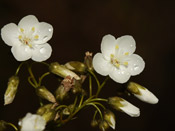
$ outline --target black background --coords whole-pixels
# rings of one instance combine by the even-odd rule
[[[132,77],[131,80],[143,85],[155,94],[160,100],[157,105],[152,105],[141,102],[135,98],[126,97],[126,99],[141,109],[141,116],[137,118],[132,118],[123,113],[116,112],[116,131],[126,131],[130,130],[139,131],[164,131],[172,129],[173,120],[170,118],[174,115],[173,111],[174,101],[174,47],[174,34],[175,13],[174,6],[175,2],[170,0],[104,0],[27,0],[1,0],[0,3],[0,29],[6,24],[13,22],[17,24],[22,17],[31,14],[35,15],[39,20],[47,22],[53,25],[54,29],[54,34],[52,38],[49,42],[53,49],[52,57],[46,62],[52,62],[57,61],[62,64],[72,60],[83,60],[85,51],[89,51],[96,53],[100,51],[100,45],[102,37],[107,34],[113,34],[116,38],[126,34],[131,35],[135,38],[137,45],[136,53],[143,57],[146,63],[146,69],[138,76]],[[7,106],[3,107],[3,95],[5,91],[8,79],[15,71],[19,64],[12,55],[9,47],[0,39],[0,105],[0,119],[15,123],[17,125],[18,120],[24,116],[28,112],[36,113],[35,112],[39,105],[33,88],[26,82],[27,76],[26,68],[23,69],[20,74],[20,84],[18,92],[13,103]],[[79,113],[78,118],[58,130],[66,131],[73,130],[80,131],[84,130],[88,131],[99,130],[96,128],[91,128],[90,123],[92,116],[92,107]],[[101,96],[107,98],[107,97],[116,95],[117,88],[122,86],[110,80],[103,90]],[[51,82],[47,83],[47,88],[53,90],[57,87]],[[43,72],[46,70],[43,66],[34,71]],[[48,79],[52,80],[52,77],[48,77]]]

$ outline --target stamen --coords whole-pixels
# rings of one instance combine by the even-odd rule
[[[21,40],[22,39],[22,35],[20,35],[17,37]]]
[[[32,27],[32,31],[34,32],[35,31],[35,27]]]
[[[37,35],[35,35],[34,38],[37,39],[40,37]]]
[[[119,46],[117,45],[116,44],[115,49],[119,49]]]
[[[114,54],[111,54],[110,57],[113,58],[114,58]]]
[[[129,52],[126,52],[125,55],[129,55]]]
[[[128,66],[128,62],[126,62],[122,63],[126,66]]]
[[[120,64],[116,63],[116,67],[119,68],[120,66]]]
[[[22,29],[21,27],[20,30],[23,34],[24,30],[23,27]]]

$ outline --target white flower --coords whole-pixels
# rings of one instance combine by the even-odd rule
[[[19,124],[21,127],[21,131],[43,131],[45,128],[46,122],[40,115],[30,114],[32,113],[27,113],[25,117],[19,122]]]
[[[115,39],[115,37],[111,35],[107,35],[103,37],[101,45],[101,52],[103,53],[98,53],[94,56],[93,61],[93,65],[96,72],[104,76],[105,76],[109,75],[113,80],[119,83],[124,83],[128,81],[131,75],[132,76],[137,75],[142,72],[145,66],[145,64],[143,60],[139,55],[135,54],[133,54],[136,48],[136,44],[135,41],[132,36],[126,35],[121,37],[117,39]]]
[[[130,82],[127,88],[128,90],[129,91],[135,96],[142,101],[150,104],[154,104],[158,103],[159,100],[158,99],[154,94],[144,87],[136,83],[132,82]]]
[[[50,24],[43,22],[39,22],[37,18],[36,17],[32,15],[28,15],[21,19],[18,25],[11,23],[4,26],[1,30],[1,35],[3,40],[7,45],[12,46],[11,50],[13,54],[17,61],[23,61],[27,60],[31,58],[32,60],[40,62],[43,61],[47,60],[51,55],[52,50],[51,46],[46,42],[51,39],[53,32],[53,28]]]

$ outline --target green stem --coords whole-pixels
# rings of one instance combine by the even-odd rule
[[[82,95],[80,101],[78,108],[80,108],[83,102],[84,96],[85,95]]]
[[[22,62],[18,67],[16,71],[15,75],[19,75],[18,74],[21,68],[25,62]]]
[[[40,86],[42,82],[43,78],[50,74],[50,72],[47,72],[43,74],[39,79],[39,84],[38,85]]]
[[[94,73],[95,72],[93,72],[89,70],[88,70],[91,75],[95,78],[98,88],[100,88],[100,83],[98,79]]]
[[[96,110],[93,117],[93,120],[95,120],[97,112],[99,111],[97,110]]]
[[[6,123],[15,129],[17,131],[18,131],[17,127],[13,124],[11,123]]]
[[[103,121],[103,116],[101,110],[97,107],[99,106],[97,106],[93,103],[89,103],[86,105],[91,105],[95,107],[98,111],[101,118]]]
[[[109,76],[107,76],[105,80],[103,82],[99,87],[96,94],[96,96],[97,98],[102,88],[106,83],[109,78]]]
[[[28,65],[28,71],[33,82],[35,86],[36,89],[38,86],[38,84],[34,76],[32,71],[31,66]]]
[[[92,78],[90,74],[89,76],[89,97],[93,96],[92,95]]]
[[[35,88],[37,88],[35,84],[32,82],[31,77],[30,75],[28,78],[28,81],[30,84],[31,85]]]

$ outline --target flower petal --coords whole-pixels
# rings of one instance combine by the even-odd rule
[[[29,31],[33,28],[32,27],[38,23],[39,23],[38,19],[33,15],[30,15],[23,17],[20,21],[18,25],[20,28],[24,29],[25,32],[26,30]]]
[[[53,29],[52,25],[49,24],[44,22],[40,22],[42,23],[38,23],[36,26],[36,30],[35,35],[38,35],[39,36],[37,41],[34,41],[34,43],[38,44],[42,44],[48,42],[46,41],[50,40],[53,34]]]
[[[51,46],[47,43],[41,45],[37,45],[33,48],[35,48],[33,51],[32,56],[32,60],[39,62],[47,60],[51,55],[52,51],[52,50]]]
[[[3,40],[7,45],[12,46],[16,43],[18,42],[19,44],[18,34],[19,36],[18,28],[16,24],[12,23],[5,25],[1,30],[1,36]]]
[[[13,46],[11,49],[12,53],[17,61],[24,61],[30,59],[32,54],[30,47],[25,45],[15,45],[17,46]]]
[[[115,45],[117,44],[116,41],[115,37],[109,34],[110,35],[106,35],[102,38],[101,47],[101,51],[105,59],[110,60],[110,55],[115,53]]]
[[[121,69],[116,68],[116,67],[112,69],[112,70],[109,74],[110,77],[115,81],[119,83],[124,83],[128,81],[130,77],[130,73],[127,71],[125,67],[121,66],[119,68]]]
[[[116,41],[118,41],[116,43],[118,44],[119,48],[119,53],[120,55],[123,54],[127,53],[129,55],[133,54],[133,52],[135,52],[136,47],[136,43],[133,37],[128,35],[124,35],[126,36],[119,37]]]
[[[101,53],[97,53],[93,58],[93,66],[96,72],[104,76],[106,76],[110,73],[108,72],[111,72],[111,68],[113,68],[113,66],[109,61],[105,60],[102,54]]]
[[[145,66],[145,62],[144,61],[140,56],[136,54],[131,54],[133,55],[129,56],[128,65],[128,70],[132,76],[140,74],[143,70]]]
[[[121,105],[122,103],[123,107],[120,107],[121,110],[127,114],[132,117],[136,117],[140,116],[140,109],[137,107],[133,105],[127,101],[123,99],[123,101],[121,101]]]
[[[142,89],[143,88],[138,88],[140,92],[140,94],[134,94],[137,98],[144,102],[152,104],[154,104],[158,103],[159,100],[158,99],[154,94],[147,89],[146,88]]]

